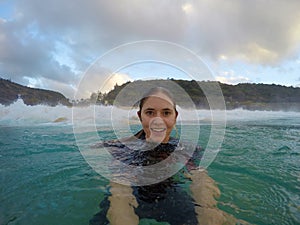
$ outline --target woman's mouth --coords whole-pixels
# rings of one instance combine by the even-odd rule
[[[162,132],[166,131],[166,128],[151,128],[150,127],[151,131],[156,132]]]
[[[157,143],[161,143],[164,139],[166,135],[167,131],[167,128],[165,127],[150,127],[150,133],[149,140],[150,140]]]

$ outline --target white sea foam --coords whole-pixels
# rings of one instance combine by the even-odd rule
[[[71,109],[65,106],[61,106],[53,107],[43,105],[31,106],[26,106],[20,98],[19,100],[9,106],[0,105],[0,125],[37,125],[46,123],[50,123],[54,122],[57,118],[64,118],[69,119],[70,115]]]
[[[99,106],[75,107],[73,111],[71,107],[61,105],[54,107],[44,105],[30,106],[25,105],[22,100],[19,100],[9,106],[0,105],[0,125],[25,126],[49,124],[58,125],[72,125],[72,112],[75,119],[80,120],[82,124],[93,124],[98,126],[114,124],[125,125],[139,123],[139,121],[136,113],[137,109],[122,109],[110,106]],[[254,121],[284,119],[300,118],[300,112],[267,111],[250,111],[241,109],[229,110],[224,114],[224,111],[197,110],[196,115],[195,112],[196,111],[178,108],[179,113],[178,122],[183,123],[189,123],[193,124],[197,119],[201,123],[223,120],[225,114],[227,121]]]

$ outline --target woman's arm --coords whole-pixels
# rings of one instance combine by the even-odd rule
[[[190,178],[192,182],[190,186],[192,196],[195,202],[195,209],[197,216],[198,224],[213,225],[220,225],[225,224],[232,225],[239,224],[242,222],[238,220],[231,215],[217,208],[217,202],[215,198],[218,198],[220,195],[220,191],[215,182],[208,174],[206,170],[202,169],[190,170]],[[249,224],[247,223],[242,223],[240,224]]]
[[[110,182],[111,190],[110,188],[111,196],[109,197],[110,205],[110,206],[108,210],[107,217],[111,225],[125,225],[123,224],[138,225],[139,223],[139,217],[135,214],[134,207],[135,209],[138,205],[138,204],[135,197],[132,193],[133,191],[131,187],[129,186],[123,185],[116,183]]]

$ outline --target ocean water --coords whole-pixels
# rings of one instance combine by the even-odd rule
[[[0,225],[25,224],[37,225],[46,224],[74,225],[89,224],[90,219],[100,211],[99,206],[108,190],[108,180],[93,170],[83,157],[77,145],[72,123],[72,109],[62,106],[55,107],[39,106],[26,106],[20,101],[8,107],[0,106]],[[221,196],[217,200],[220,209],[252,224],[300,224],[300,113],[294,112],[253,112],[242,110],[226,111],[227,123],[225,137],[220,151],[215,159],[208,168],[209,175],[215,180],[221,192]],[[100,138],[106,139],[113,138],[115,134],[109,125],[111,121],[111,107],[98,107],[90,109],[84,108],[79,110],[82,115],[89,116],[87,112],[94,111],[96,127]],[[198,110],[200,121],[200,135],[199,144],[205,148],[211,131],[210,111]],[[80,130],[80,135],[86,137],[87,142],[95,141],[88,138],[92,132],[90,124],[86,124],[86,129]],[[138,129],[135,119],[134,114],[126,113],[132,120],[134,129]],[[196,129],[193,123],[189,121],[190,129]],[[126,118],[120,118],[119,122],[124,122]]]

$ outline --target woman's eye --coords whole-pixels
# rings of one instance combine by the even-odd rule
[[[153,111],[146,111],[145,114],[149,116],[153,115],[154,114]]]
[[[167,111],[163,112],[164,117],[165,116],[167,116],[171,115],[171,112],[170,111]]]

